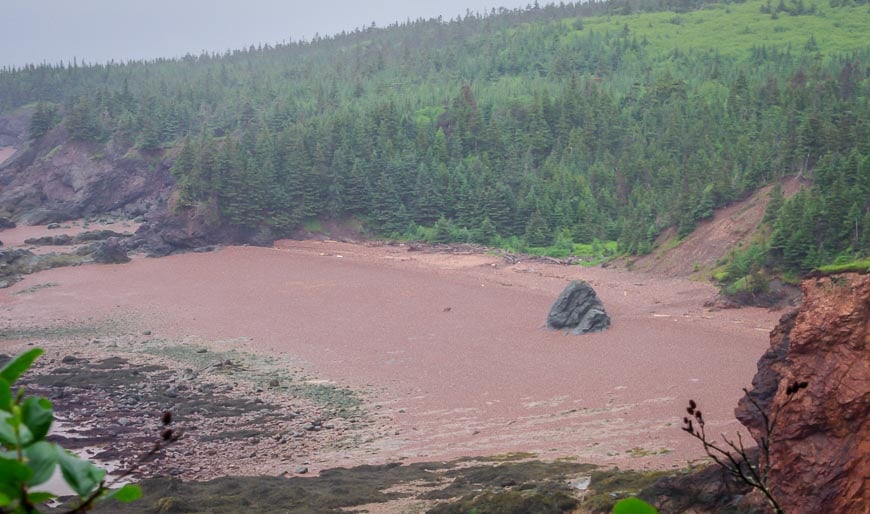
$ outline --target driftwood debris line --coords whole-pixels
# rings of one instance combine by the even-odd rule
[[[581,263],[582,259],[572,256],[562,259],[551,257],[509,252],[505,250],[488,247],[481,245],[469,243],[458,243],[452,244],[434,243],[428,243],[420,241],[406,243],[409,252],[440,253],[444,254],[463,255],[481,254],[490,253],[498,255],[507,263],[511,265],[516,264],[522,261],[545,263],[567,266]]]

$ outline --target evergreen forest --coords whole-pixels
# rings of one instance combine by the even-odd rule
[[[762,229],[754,244],[736,253],[721,279],[755,288],[747,279],[762,270],[796,277],[821,265],[868,257],[870,250],[870,4],[863,0],[751,0],[740,2],[707,2],[700,0],[617,0],[494,10],[451,19],[419,19],[382,27],[369,26],[330,36],[175,59],[97,64],[79,61],[0,70],[0,112],[32,106],[31,139],[61,129],[99,155],[105,149],[139,159],[173,158],[179,209],[200,209],[229,224],[282,236],[317,218],[356,219],[378,235],[530,248],[599,244],[625,256],[649,253],[665,229],[684,237],[717,210],[787,176],[800,178],[807,187],[788,198],[775,186]]]

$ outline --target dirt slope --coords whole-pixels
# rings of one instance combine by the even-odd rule
[[[670,277],[688,276],[711,270],[728,252],[751,239],[762,220],[773,186],[770,185],[760,189],[746,199],[718,210],[712,219],[700,223],[696,229],[682,241],[677,243],[675,229],[669,229],[660,236],[657,242],[657,248],[653,253],[639,258],[631,264],[633,269]],[[800,178],[789,177],[782,180],[783,194],[788,197],[798,192],[805,184]]]

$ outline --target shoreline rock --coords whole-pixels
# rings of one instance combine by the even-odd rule
[[[836,275],[806,279],[800,284],[805,299],[797,311],[784,315],[779,324],[771,333],[771,347],[760,359],[749,396],[770,416],[778,412],[774,441],[770,448],[771,467],[769,483],[784,511],[799,513],[824,512],[862,512],[870,498],[866,480],[870,473],[870,423],[870,360],[867,355],[870,333],[870,274],[845,273]],[[764,435],[764,419],[745,397],[734,413],[758,442]],[[807,381],[808,386],[789,401],[787,390],[792,383]]]
[[[572,281],[563,291],[554,303],[549,312],[546,323],[549,329],[568,330],[573,334],[583,334],[603,331],[610,327],[611,321],[606,312],[603,304],[590,284],[584,281]]]

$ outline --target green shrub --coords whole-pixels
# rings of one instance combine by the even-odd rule
[[[3,448],[0,458],[0,513],[38,513],[37,506],[56,497],[53,493],[33,490],[49,481],[58,467],[66,483],[78,496],[78,503],[71,512],[76,513],[88,511],[96,501],[111,498],[125,503],[141,497],[141,491],[137,485],[127,485],[111,491],[105,480],[106,471],[62,448],[45,440],[54,419],[51,402],[43,397],[25,397],[22,387],[13,393],[12,387],[22,374],[26,372],[43,350],[36,347],[16,357],[0,369],[0,444]]]

